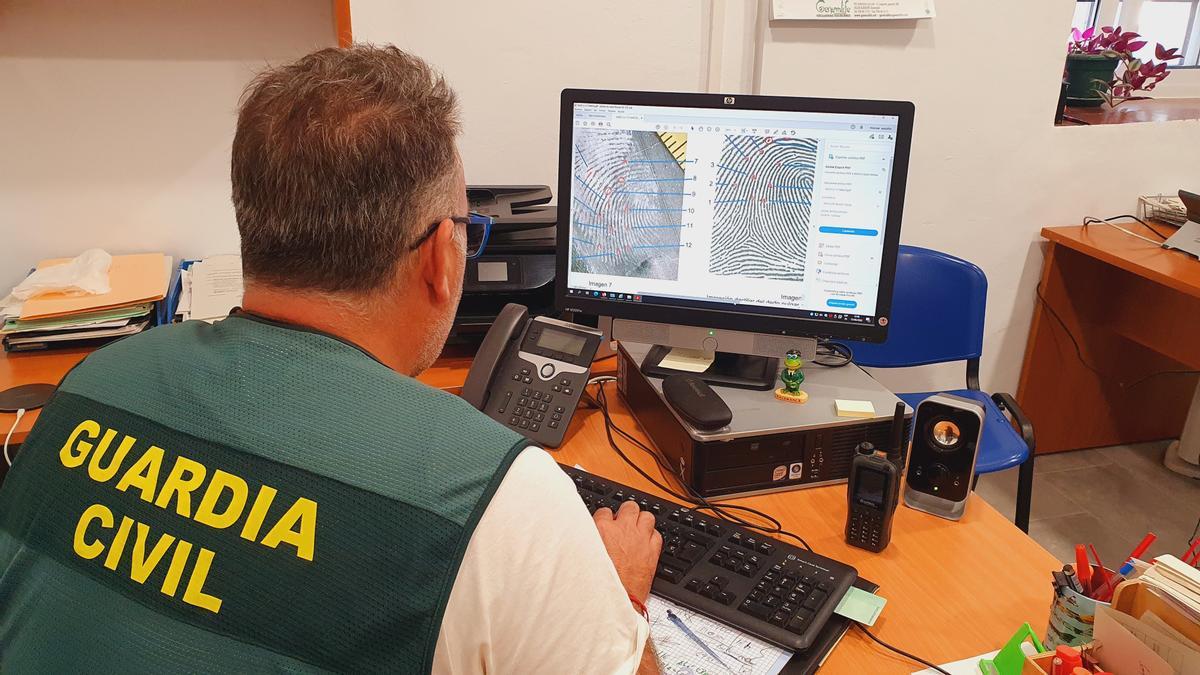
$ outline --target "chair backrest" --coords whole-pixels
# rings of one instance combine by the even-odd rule
[[[987,289],[987,278],[979,267],[969,262],[941,252],[914,246],[901,245],[899,250],[888,337],[884,343],[850,342],[856,364],[872,367],[906,367],[980,358],[982,349]]]

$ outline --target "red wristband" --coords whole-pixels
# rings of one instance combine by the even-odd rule
[[[649,624],[650,619],[646,605],[636,598],[631,594],[627,594],[627,596],[634,607],[646,620]]]

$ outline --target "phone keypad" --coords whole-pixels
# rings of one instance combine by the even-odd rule
[[[574,395],[577,384],[574,377],[563,376],[549,384],[549,388],[542,388],[537,385],[521,388],[513,406],[508,405],[514,396],[513,391],[507,392],[503,402],[498,410],[502,414],[510,412],[507,422],[509,426],[519,429],[527,429],[532,432],[539,431],[543,425],[550,429],[559,429],[565,421],[566,409],[563,405],[550,405],[559,401],[557,397]],[[513,379],[522,383],[534,384],[524,378],[530,369],[523,368],[515,374]]]
[[[846,536],[848,543],[872,550],[878,550],[880,546],[883,523],[883,514],[878,512],[864,509],[853,509],[850,513],[846,531]]]

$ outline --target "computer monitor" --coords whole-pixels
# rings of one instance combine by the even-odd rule
[[[801,338],[831,338],[880,342],[886,338],[897,254],[914,110],[909,102],[568,89],[561,98],[556,299],[561,310],[613,317],[612,338],[699,350],[717,358],[705,379],[737,386],[770,387],[778,370],[775,361],[721,358],[722,353],[779,357],[790,348],[813,349]],[[657,375],[653,362],[642,366]]]

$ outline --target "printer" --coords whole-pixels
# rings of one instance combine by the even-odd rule
[[[452,342],[477,343],[490,327],[500,310],[509,302],[524,304],[532,315],[554,315],[554,290],[557,208],[550,204],[552,193],[549,187],[541,185],[470,185],[466,190],[471,211],[492,217],[493,224],[483,255],[467,261],[462,297],[450,335]]]

